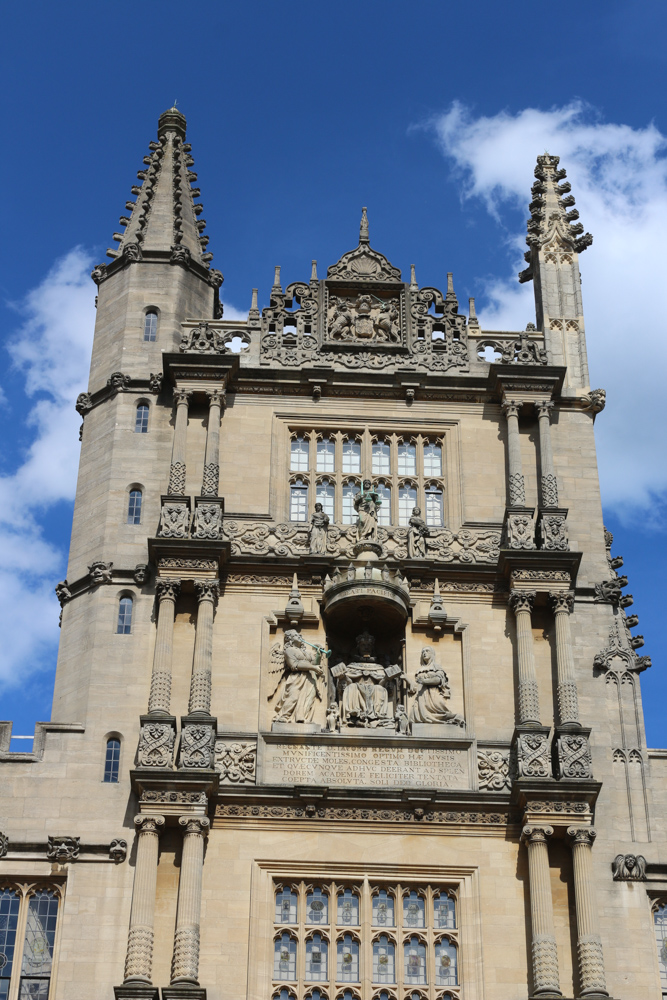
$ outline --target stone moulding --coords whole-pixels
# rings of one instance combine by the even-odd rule
[[[336,805],[325,803],[318,799],[312,802],[240,802],[218,800],[215,810],[214,826],[226,825],[229,821],[241,821],[248,824],[258,820],[352,823],[385,824],[405,824],[424,833],[436,826],[468,827],[479,830],[503,829],[520,822],[520,814],[503,808],[471,809],[453,808],[444,804],[436,806],[428,802],[402,803],[386,807],[354,804]]]
[[[126,861],[128,850],[127,840],[121,837],[114,838],[108,843],[93,843],[81,842],[81,838],[76,836],[49,836],[46,842],[13,841],[5,834],[0,832],[0,858],[9,860],[32,861],[40,861],[46,859],[54,863],[62,864],[71,863],[98,863],[111,862],[118,864]]]

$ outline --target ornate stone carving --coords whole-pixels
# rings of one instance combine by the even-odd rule
[[[67,580],[63,580],[55,586],[55,590],[56,596],[60,604],[61,608],[70,600],[73,598]]]
[[[646,861],[645,857],[641,855],[624,854],[618,854],[612,863],[613,877],[614,881],[646,881]]]
[[[0,832],[0,859],[6,856],[8,852],[9,846],[9,838],[5,834]]]
[[[334,341],[372,340],[376,342],[396,344],[402,342],[400,319],[400,300],[396,297],[381,299],[364,291],[353,297],[330,295],[327,319],[327,338]]]
[[[584,814],[590,814],[590,808],[587,802],[583,801],[574,801],[552,800],[548,801],[538,800],[529,800],[525,807],[527,813],[553,813],[569,814],[573,813]]]
[[[452,724],[465,727],[465,721],[463,717],[451,711],[447,704],[451,694],[448,677],[444,670],[436,665],[434,647],[426,646],[421,651],[420,666],[415,675],[415,680],[418,687],[409,717],[411,723],[434,724]]]
[[[510,767],[510,752],[493,749],[484,750],[479,748],[477,752],[478,776],[479,789],[494,791],[501,791],[511,786]]]
[[[309,550],[310,554],[324,555],[327,554],[327,534],[330,522],[330,518],[323,510],[323,505],[319,502],[315,504],[315,509],[311,519],[311,524],[309,536]]]
[[[569,827],[566,834],[573,844],[582,844],[588,847],[592,847],[597,834],[596,830],[588,826],[583,827]]]
[[[247,819],[253,822],[258,818],[280,820],[346,822],[353,823],[392,823],[413,825],[417,822],[447,826],[469,825],[474,826],[502,826],[518,822],[520,817],[516,813],[493,811],[455,811],[442,809],[424,810],[420,815],[416,815],[416,809],[403,806],[394,806],[384,809],[357,807],[338,807],[300,803],[296,805],[221,803],[216,806],[216,817]]]
[[[214,754],[215,732],[211,723],[204,721],[200,723],[191,722],[184,724],[181,734],[180,755],[180,767],[188,769],[212,769],[214,762]]]
[[[190,250],[185,246],[179,243],[177,243],[171,246],[171,250],[170,263],[175,264],[182,264],[187,265],[190,263],[192,256]]]
[[[211,601],[215,607],[219,599],[220,589],[219,580],[210,580],[201,579],[193,581],[198,602],[206,601]]]
[[[112,583],[112,572],[113,562],[108,562],[96,561],[88,566],[88,569],[92,585],[96,586],[105,583]]]
[[[188,570],[217,571],[218,563],[217,559],[196,558],[164,557],[159,560],[160,569],[169,570]]]
[[[512,590],[509,596],[509,603],[515,615],[520,612],[525,611],[531,613],[533,608],[536,596],[536,591]]]
[[[141,728],[137,756],[137,767],[142,768],[171,768],[173,761],[173,753],[175,738],[175,732],[172,724],[168,722],[146,721]]]
[[[269,673],[276,682],[273,690],[269,697],[269,702],[278,694],[275,709],[274,721],[280,723],[310,723],[313,717],[316,697],[321,700],[319,680],[324,680],[325,675],[321,665],[322,649],[306,643],[297,631],[290,629],[285,632],[283,648],[277,643],[272,647]]]
[[[75,408],[78,414],[83,418],[93,407],[92,399],[90,394],[86,392],[82,392],[77,397]]]
[[[176,790],[164,789],[149,789],[142,792],[140,800],[143,803],[187,805],[206,805],[208,800],[205,791],[189,791],[181,789]]]
[[[161,392],[163,384],[163,373],[150,373],[149,378],[149,387],[151,392],[157,395]]]
[[[551,777],[550,749],[548,735],[538,732],[523,732],[516,735],[516,750],[517,770],[519,777]]]
[[[187,328],[182,332],[180,347],[180,352],[194,352],[202,354],[225,354],[226,346],[223,337],[224,331],[211,325],[206,321],[202,321],[195,327]]]
[[[542,506],[547,508],[558,507],[558,489],[556,476],[552,474],[548,474],[541,477],[541,492]]]
[[[127,858],[128,845],[126,840],[119,838],[114,838],[109,845],[109,857],[116,863],[122,863]]]
[[[539,520],[540,547],[546,550],[569,551],[569,543],[567,531],[567,524],[566,515],[562,513],[541,513]]]
[[[532,516],[528,513],[516,513],[508,512],[506,520],[505,531],[505,543],[508,548],[513,549],[531,550],[536,548],[534,539],[535,529]]]
[[[584,409],[595,415],[603,410],[606,404],[606,390],[598,388],[582,396],[581,400]]]
[[[148,580],[150,576],[150,567],[146,564],[137,564],[133,573],[133,579],[137,586],[143,586]]]
[[[562,613],[570,614],[573,609],[575,596],[573,591],[553,591],[549,593],[549,601],[553,614]]]
[[[181,496],[185,493],[186,477],[186,466],[184,462],[179,461],[171,464],[168,487],[168,494],[172,496]]]
[[[122,255],[125,260],[129,262],[134,262],[141,261],[143,257],[140,245],[138,242],[128,242],[122,246]]]
[[[568,571],[546,570],[518,569],[512,571],[511,578],[513,582],[519,582],[524,581],[533,582],[535,581],[571,583],[571,575]]]
[[[215,743],[215,767],[220,773],[220,782],[225,785],[254,784],[256,780],[256,769],[257,745],[256,741],[217,739]]]
[[[193,530],[193,537],[204,539],[216,539],[220,538],[222,527],[222,508],[219,502],[212,502],[210,503],[197,503],[195,507]]]
[[[98,287],[107,276],[107,264],[102,263],[95,266],[91,272],[91,278]]]
[[[209,497],[217,497],[219,488],[219,464],[211,462],[205,464],[204,468],[201,495]]]
[[[378,512],[382,502],[378,494],[372,487],[371,480],[364,480],[361,491],[354,496],[353,504],[358,516],[357,525],[357,542],[377,542]]]
[[[609,633],[609,645],[599,652],[594,658],[593,664],[595,668],[607,671],[611,670],[621,673],[625,670],[639,672],[651,666],[650,656],[638,657],[630,645],[627,629],[621,627],[620,619],[615,617]]]
[[[49,836],[46,853],[47,860],[61,864],[73,861],[78,859],[80,851],[80,837],[55,836]]]
[[[613,579],[604,581],[595,585],[595,598],[597,604],[603,602],[618,606],[622,597],[621,584],[618,577]]]
[[[107,386],[113,390],[117,391],[121,391],[129,387],[131,381],[130,376],[125,375],[121,372],[113,372],[107,381]]]
[[[224,278],[223,274],[219,270],[211,268],[208,273],[208,281],[211,286],[218,289],[221,287],[224,282]]]
[[[158,536],[165,538],[187,538],[189,533],[190,511],[188,501],[165,499],[162,504]]]
[[[515,507],[524,507],[526,502],[525,493],[525,480],[523,474],[519,473],[509,475],[508,480],[509,490],[510,506]]]
[[[559,775],[563,778],[592,778],[592,757],[588,737],[582,734],[568,733],[561,733],[557,740],[557,756]]]
[[[356,728],[395,728],[394,710],[397,705],[405,703],[404,686],[410,693],[414,693],[414,686],[396,663],[384,667],[375,657],[375,638],[366,630],[356,637],[356,646],[353,660],[349,663],[339,662],[329,670],[336,686],[336,699],[339,706],[341,725]]]
[[[519,333],[519,339],[499,345],[501,350],[501,363],[506,364],[531,365],[548,365],[547,353],[542,344],[530,338],[529,334],[535,331],[534,324],[528,324],[526,331]]]
[[[418,507],[414,507],[408,524],[407,541],[407,550],[409,558],[418,559],[426,558],[426,540],[430,533],[425,521],[421,516],[421,509]]]

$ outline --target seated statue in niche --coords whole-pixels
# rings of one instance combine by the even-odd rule
[[[382,502],[377,492],[373,490],[370,480],[364,480],[361,492],[356,494],[353,501],[355,510],[358,514],[357,529],[357,542],[368,541],[377,542],[378,512]]]
[[[329,515],[324,512],[322,503],[317,502],[311,520],[311,525],[309,537],[309,548],[310,554],[327,554],[327,533],[330,521]]]
[[[414,507],[408,524],[407,543],[408,558],[426,559],[426,539],[430,533],[425,521],[421,516],[421,508]]]
[[[410,683],[399,665],[384,666],[375,658],[375,638],[366,631],[356,638],[355,659],[348,664],[339,663],[330,670],[338,684],[340,721],[343,726],[354,727],[396,729],[393,705],[398,703],[399,682]],[[393,695],[393,704],[389,695]]]
[[[427,646],[422,649],[420,660],[420,669],[416,672],[415,679],[419,687],[416,697],[410,712],[410,719],[411,723],[438,724],[453,724],[465,727],[465,722],[464,718],[449,710],[447,702],[451,696],[451,692],[447,675],[444,670],[436,665],[435,654],[433,647]]]
[[[312,723],[316,698],[322,699],[317,680],[325,676],[320,663],[322,650],[307,643],[295,629],[285,631],[283,650],[276,648],[276,655],[271,657],[277,665],[269,671],[273,674],[280,673],[280,678],[269,700],[280,690],[280,695],[275,706],[274,722],[285,723]]]

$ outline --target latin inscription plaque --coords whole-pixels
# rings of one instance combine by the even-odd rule
[[[372,746],[364,745],[280,744],[268,742],[264,746],[262,782],[270,784],[389,787],[415,787],[465,789],[469,788],[468,769],[468,753],[464,750],[439,747]]]

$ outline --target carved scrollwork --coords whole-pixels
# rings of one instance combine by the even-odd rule
[[[510,752],[493,749],[485,750],[479,749],[477,753],[478,779],[480,789],[496,791],[501,791],[511,786],[510,765]]]
[[[533,733],[522,733],[518,735],[516,743],[516,752],[517,770],[520,777],[551,777],[550,749],[548,736],[538,732]]]
[[[146,722],[141,728],[140,739],[137,754],[137,763],[139,767],[162,768],[171,768],[173,759],[173,751],[175,739],[175,733],[173,727],[170,723],[152,722]]]
[[[254,784],[256,779],[256,769],[257,745],[256,741],[217,739],[215,745],[215,767],[220,773],[220,781],[224,784]]]

